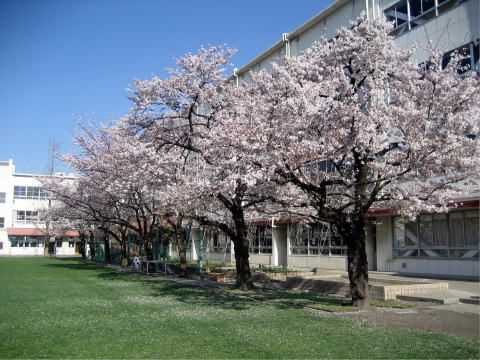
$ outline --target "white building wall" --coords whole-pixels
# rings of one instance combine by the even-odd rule
[[[48,205],[48,200],[30,199],[18,199],[14,198],[14,186],[20,186],[41,187],[41,183],[36,178],[41,175],[29,174],[20,174],[15,172],[15,167],[13,161],[0,161],[0,192],[6,192],[6,199],[5,203],[0,203],[0,216],[5,219],[3,228],[0,228],[0,242],[3,243],[3,249],[0,249],[0,255],[31,256],[44,256],[44,246],[48,246],[48,244],[39,244],[35,247],[12,247],[8,235],[7,228],[26,229],[45,229],[45,224],[41,222],[28,222],[24,221],[20,222],[13,218],[14,211],[41,211],[47,209]],[[68,240],[64,239],[62,248],[56,248],[56,254],[60,256],[68,256],[75,255],[75,247],[69,249]],[[45,241],[44,236],[36,238],[40,241]]]
[[[427,21],[424,25],[420,25],[405,33],[397,37],[395,41],[400,48],[410,48],[413,44],[417,44],[418,48],[414,55],[414,59],[419,63],[425,61],[428,56],[428,49],[433,48],[442,52],[446,52],[457,48],[465,44],[472,42],[480,37],[479,21],[480,17],[478,0],[469,0]],[[398,0],[394,1],[389,0],[380,2],[383,11],[398,2]]]
[[[0,255],[6,255],[10,254],[10,244],[8,240],[7,229],[12,222],[12,212],[11,205],[13,202],[13,183],[12,174],[14,173],[14,169],[13,160],[0,162],[0,192],[4,192],[6,196],[5,203],[0,203],[0,217],[4,218],[4,227],[0,229],[0,243],[2,243],[3,249],[0,249]]]
[[[446,52],[467,44],[480,38],[479,13],[480,0],[467,0],[430,19],[396,38],[397,45],[403,48],[410,48],[415,44],[419,45],[413,59],[419,63],[426,61],[428,53],[426,49],[433,47],[439,51]],[[445,274],[464,276],[479,276],[479,260],[423,259],[393,259],[392,222],[392,217],[378,217],[376,230],[376,253],[373,236],[367,228],[367,242],[366,246],[369,268],[381,271],[394,271],[406,273]],[[337,28],[350,26],[349,21],[359,17],[363,11],[371,19],[384,17],[383,11],[400,1],[398,0],[354,0],[348,1],[338,0],[323,12],[288,35],[290,55],[294,57],[325,35],[329,38],[335,37]],[[292,240],[288,229],[286,242],[288,266],[303,267],[316,267],[346,270],[346,256],[292,255],[290,251]],[[278,263],[279,244],[274,243],[273,256],[263,255],[251,255],[251,263],[274,264]],[[268,63],[272,60],[267,58],[257,62],[253,61],[249,66],[250,70],[257,71],[262,68],[268,68]],[[240,79],[248,80],[248,73],[242,73]]]

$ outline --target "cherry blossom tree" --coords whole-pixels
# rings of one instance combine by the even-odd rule
[[[271,72],[262,71],[251,74],[252,80],[241,85],[238,89],[230,88],[233,108],[225,109],[233,120],[230,127],[244,146],[245,154],[251,154],[251,163],[256,165],[267,178],[293,185],[308,196],[308,204],[320,219],[333,225],[348,247],[348,269],[353,306],[368,306],[368,267],[365,246],[366,215],[374,208],[390,209],[410,218],[423,211],[435,212],[448,210],[450,199],[463,187],[474,184],[479,172],[478,140],[471,134],[478,134],[480,114],[480,87],[478,75],[473,72],[459,75],[460,56],[454,57],[447,67],[443,68],[441,55],[433,53],[426,66],[419,66],[412,58],[413,50],[400,50],[388,34],[390,26],[382,22],[359,19],[349,28],[341,28],[334,39],[323,38],[295,58],[285,60],[284,65],[275,64]]]
[[[145,143],[152,144],[158,152],[169,154],[175,152],[177,157],[171,155],[170,160],[177,165],[175,170],[176,186],[180,184],[185,201],[191,205],[187,215],[202,224],[216,226],[230,237],[234,245],[237,272],[236,285],[244,289],[253,287],[249,262],[249,249],[247,220],[249,212],[258,204],[269,200],[272,196],[269,192],[273,186],[259,181],[265,179],[254,174],[258,169],[247,162],[235,148],[237,141],[233,132],[230,137],[225,135],[220,138],[217,134],[225,129],[224,121],[230,120],[218,115],[231,101],[227,88],[233,86],[228,83],[223,75],[234,51],[224,47],[201,48],[197,54],[187,54],[176,61],[177,69],[171,69],[166,80],[155,77],[150,80],[134,82],[135,89],[131,92],[135,107],[129,119],[130,126]]]

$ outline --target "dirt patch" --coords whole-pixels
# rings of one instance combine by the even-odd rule
[[[367,324],[392,329],[407,329],[436,332],[470,338],[479,339],[480,323],[480,315],[477,313],[453,311],[443,308],[437,308],[433,305],[427,306],[424,305],[406,309],[380,308],[373,308],[370,310],[340,313],[334,313],[309,309],[307,310],[321,317],[334,316],[358,320],[363,325]]]

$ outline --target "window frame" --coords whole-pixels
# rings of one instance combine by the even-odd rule
[[[399,36],[404,34],[419,26],[423,25],[432,19],[460,5],[465,0],[434,0],[434,5],[428,9],[423,11],[423,3],[430,0],[400,0],[395,3],[384,10],[383,11],[383,15],[386,20],[390,22],[394,22],[394,26],[390,34],[394,36]],[[405,3],[406,6],[406,21],[397,26],[398,21],[397,8]],[[412,4],[417,2],[420,4],[420,11],[418,14],[412,15]],[[391,14],[393,10],[394,14]]]
[[[18,199],[39,200],[48,200],[49,198],[49,194],[39,186],[32,186],[14,185],[14,199]]]
[[[254,234],[249,234],[249,253],[256,255],[273,255],[273,227],[266,225],[256,225]]]
[[[292,228],[297,234],[294,236],[297,236],[299,232],[298,228],[300,225],[303,229],[300,230],[301,242],[302,245],[295,244],[291,238],[290,245],[290,255],[295,256],[338,256],[345,257],[347,254],[347,246],[342,244],[342,239],[335,236],[335,231],[329,230],[328,239],[322,241],[321,237],[322,231],[328,231],[324,228],[328,225],[317,223],[313,223],[311,224],[292,224],[290,234],[292,234]],[[339,239],[340,245],[336,244]]]
[[[391,227],[392,235],[392,252],[393,258],[416,258],[421,259],[444,260],[448,259],[478,261],[480,254],[480,237],[476,245],[468,245],[466,231],[467,224],[465,220],[467,213],[474,212],[479,219],[479,209],[472,208],[453,211],[446,213],[421,214],[417,216],[414,222],[406,221],[400,216],[396,216],[392,217]],[[405,224],[415,224],[417,241],[416,245],[412,246],[398,246],[398,241],[396,231],[396,220],[403,221],[404,243],[406,242],[406,237]],[[446,245],[439,245],[435,244],[435,232],[434,215],[445,214],[446,230],[447,236]],[[432,244],[425,246],[422,242],[420,234],[420,216],[430,216],[432,220]],[[454,215],[457,216],[461,213],[462,233],[462,239],[463,245],[452,245],[452,219]],[[470,257],[458,256],[453,255],[454,252],[465,252],[477,250],[476,255]],[[439,256],[426,256],[421,254],[427,253],[427,251],[433,251],[433,255],[436,251]],[[406,254],[410,253],[415,255],[401,255],[402,250]],[[442,252],[445,254],[443,257]]]

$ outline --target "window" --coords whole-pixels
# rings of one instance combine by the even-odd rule
[[[384,13],[386,20],[393,23],[393,29],[391,34],[397,36],[402,34],[420,25],[424,24],[431,19],[447,11],[464,1],[462,0],[401,0],[391,7],[385,10]]]
[[[4,249],[3,248],[3,242],[0,242],[0,250]]]
[[[39,212],[37,211],[23,210],[14,210],[13,213],[13,222],[16,223],[38,223],[40,219],[39,216]]]
[[[291,227],[291,251],[292,255],[346,255],[347,249],[342,240],[334,230],[328,224],[317,223],[313,224],[296,224]]]
[[[210,232],[207,231],[206,236],[208,239],[208,251],[211,253],[230,253],[230,246],[231,248],[230,240],[224,235],[218,231],[215,230]]]
[[[17,199],[25,199],[26,197],[27,191],[25,186],[14,186],[14,198]]]
[[[406,221],[400,217],[395,217],[393,223],[394,257],[449,258],[462,258],[466,259],[471,258],[479,259],[479,241],[480,237],[479,228],[479,210],[468,210],[466,211],[455,211],[448,214],[423,214],[417,217],[416,221]]]
[[[400,34],[408,30],[408,17],[409,19],[407,1],[403,0],[393,6],[385,11],[384,14],[388,22],[393,22],[394,29],[391,33],[395,35]]]
[[[62,246],[62,240],[57,240],[56,242],[56,246],[57,248],[61,248]]]
[[[6,193],[4,192],[0,192],[0,203],[5,203],[6,201]]]
[[[450,63],[451,59],[454,54],[458,54],[464,57],[460,63],[461,69],[459,69],[459,73],[461,74],[465,73],[470,70],[478,71],[480,70],[479,59],[479,45],[478,40],[476,42],[472,42],[468,44],[462,46],[448,52],[443,55],[442,64],[442,68],[444,68]]]
[[[5,223],[5,219],[4,217],[0,217],[0,228],[4,228]]]
[[[74,246],[74,241],[69,241],[68,245],[69,243],[69,248],[73,248]]]
[[[10,236],[8,237],[10,242],[11,242],[11,247],[18,247],[19,245],[19,237],[15,236]]]
[[[267,226],[256,226],[254,231],[249,234],[250,247],[249,252],[255,254],[272,254],[272,228]]]
[[[25,186],[14,186],[14,199],[48,199],[48,193],[40,188],[41,187]]]
[[[39,245],[39,240],[38,242],[39,237],[31,236],[27,236],[25,240],[25,244],[27,244],[28,243],[30,247],[38,247]]]

